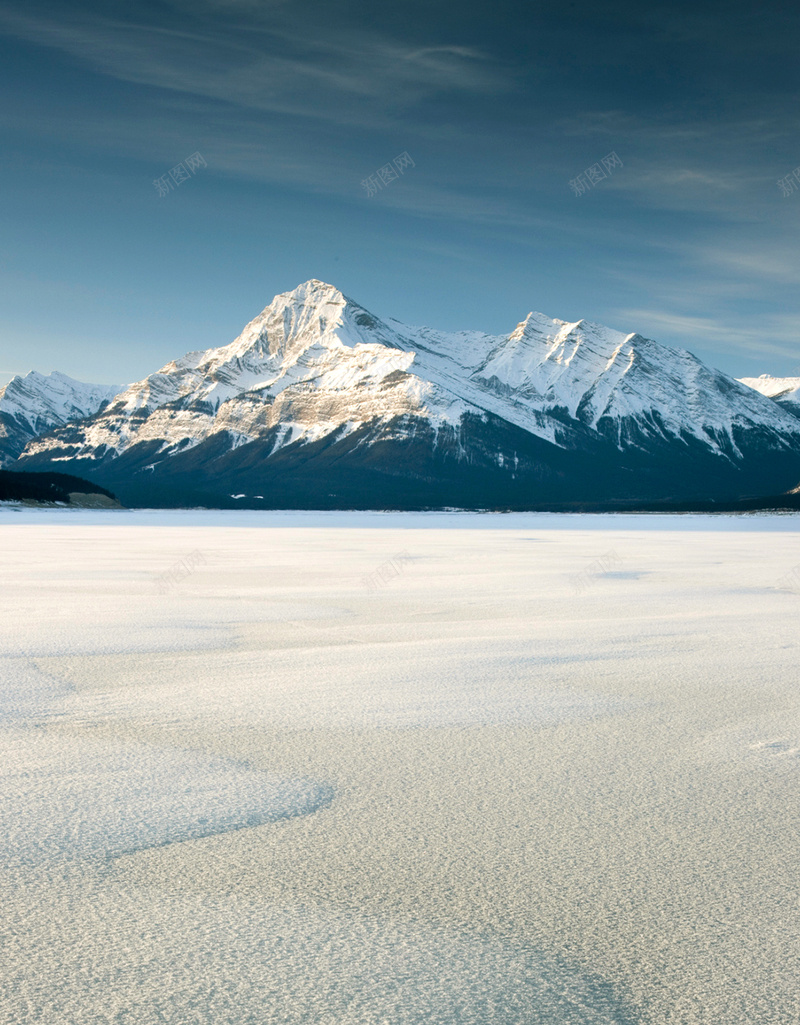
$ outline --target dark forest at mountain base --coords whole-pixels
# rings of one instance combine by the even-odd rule
[[[77,504],[76,496],[98,496],[107,500],[104,505],[117,503],[115,495],[107,489],[70,474],[47,472],[19,472],[0,470],[0,501]]]

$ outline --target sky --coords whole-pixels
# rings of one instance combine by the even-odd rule
[[[371,5],[346,0],[0,1],[0,386],[14,374],[57,369],[81,380],[120,384],[140,379],[187,351],[227,344],[277,295],[313,277],[329,282],[380,317],[443,329],[509,333],[532,309],[566,321],[591,320],[687,349],[733,376],[800,373],[800,60],[800,8],[730,2],[664,3],[399,0]]]

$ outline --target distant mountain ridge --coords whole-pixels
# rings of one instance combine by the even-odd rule
[[[314,279],[276,297],[230,345],[185,355],[115,395],[83,419],[55,427],[28,442],[15,469],[64,469],[113,489],[126,504],[301,507],[442,507],[521,508],[698,500],[729,501],[784,492],[800,482],[800,419],[760,390],[708,367],[688,352],[585,321],[570,323],[530,312],[507,336],[465,331],[449,333],[382,320],[328,284]]]
[[[767,374],[764,374],[757,378],[746,378],[738,379],[745,385],[776,401],[782,407],[794,415],[800,417],[800,377],[777,378]]]
[[[95,413],[116,394],[122,390],[122,386],[89,384],[77,381],[57,371],[44,375],[34,370],[24,376],[16,376],[6,385],[0,388],[0,467],[10,465],[21,453],[30,440],[55,428]]]

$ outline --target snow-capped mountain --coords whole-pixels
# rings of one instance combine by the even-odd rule
[[[19,462],[20,468],[65,469],[111,487],[127,502],[333,506],[420,506],[461,505],[529,507],[544,503],[616,502],[779,493],[800,480],[800,421],[762,393],[704,365],[688,352],[585,321],[569,323],[532,312],[508,334],[447,333],[379,319],[328,284],[313,279],[274,300],[229,346],[188,354],[119,393],[97,414],[30,441]]]
[[[796,416],[800,418],[800,377],[777,378],[764,374],[756,378],[745,378],[739,379],[742,383],[768,397],[773,399],[786,410]]]
[[[16,376],[6,385],[0,388],[0,467],[10,465],[19,455],[31,439],[54,428],[96,413],[101,406],[121,390],[121,386],[98,385],[81,382],[55,371],[47,375],[33,371],[24,376]]]

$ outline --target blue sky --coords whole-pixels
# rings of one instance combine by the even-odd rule
[[[511,330],[532,309],[566,320],[585,318],[685,347],[731,374],[788,373],[800,366],[799,236],[800,190],[784,197],[776,182],[800,166],[800,12],[733,3],[661,4],[398,2],[386,5],[314,0],[168,0],[134,3],[0,2],[0,81],[2,85],[0,384],[16,372],[59,370],[85,380],[122,383],[138,379],[188,350],[225,344],[276,295],[314,276],[331,282],[378,315],[444,329]],[[370,197],[360,183],[403,152],[415,165]],[[207,163],[163,197],[152,183],[195,152]],[[614,151],[623,165],[578,196],[569,182]]]

